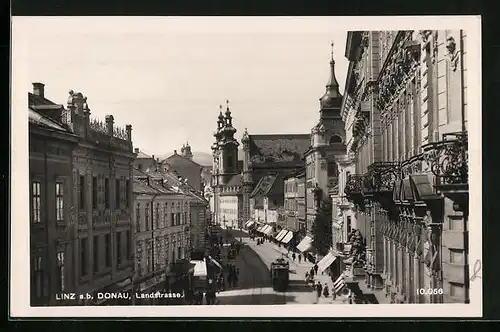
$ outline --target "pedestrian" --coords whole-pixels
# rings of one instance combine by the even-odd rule
[[[306,283],[310,282],[309,281],[309,273],[310,272],[306,271],[305,276]]]
[[[292,254],[292,259],[294,263],[295,261],[296,255],[294,251]]]
[[[322,286],[320,282],[318,281],[317,285],[316,283],[316,288],[317,298],[319,299],[321,295],[322,291]]]
[[[310,270],[310,274],[313,278],[315,276],[315,272],[314,268],[311,268]]]
[[[325,298],[328,298],[329,296],[329,289],[327,284],[325,283],[323,290],[323,294]]]
[[[301,263],[302,255],[299,254],[298,257],[299,265]]]
[[[319,268],[317,264],[315,264],[314,267],[315,275],[317,275],[317,272]]]
[[[333,300],[336,300],[336,292],[334,288],[332,291],[332,296]]]

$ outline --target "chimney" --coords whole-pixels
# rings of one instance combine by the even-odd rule
[[[152,154],[152,159],[155,160],[155,156],[153,155]]]
[[[41,97],[44,98],[44,85],[45,84],[41,83],[36,82],[38,83],[32,83],[33,87],[33,94]]]
[[[139,153],[139,148],[135,148],[134,151],[135,153]]]
[[[174,150],[174,154],[177,155],[177,150]]]

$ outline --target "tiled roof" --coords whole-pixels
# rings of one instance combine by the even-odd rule
[[[182,158],[202,168],[203,166],[194,161],[179,154],[172,154],[172,155],[168,157],[161,161],[163,162],[167,161],[168,163],[168,160],[178,157],[178,158]]]
[[[29,122],[32,123],[43,126],[62,131],[68,131],[62,124],[39,113],[31,109],[29,109]]]
[[[32,93],[28,93],[28,99],[29,105],[55,105],[55,103],[43,97],[36,95]]]
[[[310,146],[310,134],[281,134],[273,135],[249,135],[250,141],[250,158],[253,164],[265,163],[274,162],[272,163],[283,162],[300,162],[304,154]]]
[[[250,197],[254,197],[260,195],[264,196],[265,195],[269,194],[273,186],[273,185],[277,179],[277,175],[268,175],[263,177],[262,177],[257,184],[253,191],[250,195]]]
[[[141,180],[137,178],[134,178],[133,185],[133,192],[135,193],[148,194],[152,194],[152,195],[161,193],[159,191],[153,188],[146,183],[146,181]]]
[[[153,157],[149,155],[148,155],[142,151],[139,150],[139,152],[137,156],[137,159],[141,158],[142,159],[150,159]]]

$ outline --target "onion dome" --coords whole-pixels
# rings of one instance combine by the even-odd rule
[[[321,108],[328,108],[333,106],[337,106],[338,102],[342,97],[339,91],[339,85],[335,75],[335,62],[333,58],[333,42],[332,45],[332,52],[330,64],[330,77],[326,86],[326,91],[324,95],[320,98],[320,102]]]

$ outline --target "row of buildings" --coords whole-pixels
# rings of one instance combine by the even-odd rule
[[[177,171],[186,171],[182,163],[193,163],[185,155],[181,161],[175,156],[160,164],[152,157],[145,158],[132,144],[132,125],[121,128],[116,126],[112,115],[106,116],[105,122],[93,119],[86,98],[80,93],[70,91],[66,107],[46,98],[43,83],[33,83],[33,93],[28,93],[29,133],[30,209],[31,304],[36,305],[121,304],[131,304],[130,300],[98,298],[97,293],[146,291],[168,287],[169,267],[178,260],[187,259],[193,251],[206,251],[205,232],[208,203],[203,196],[199,164],[197,175],[189,174],[182,176]],[[93,298],[82,300],[67,299],[62,293],[93,294]]]
[[[234,137],[230,109],[220,113],[213,146],[214,164],[213,168],[214,216],[216,222],[232,227],[267,224],[273,227],[258,227],[272,236],[284,228],[293,231],[299,251],[313,250],[319,234],[312,234],[325,199],[331,202],[331,222],[325,235],[330,243],[330,251],[320,262],[322,270],[329,269],[332,278],[349,275],[351,284],[379,295],[379,300],[394,303],[468,303],[468,174],[466,33],[462,31],[418,31],[357,31],[348,33],[345,55],[349,62],[344,95],[340,93],[335,74],[335,62],[332,55],[330,79],[321,98],[318,122],[307,135],[250,135],[245,131],[241,139],[244,155],[242,168],[238,169],[236,156],[239,143]]]

